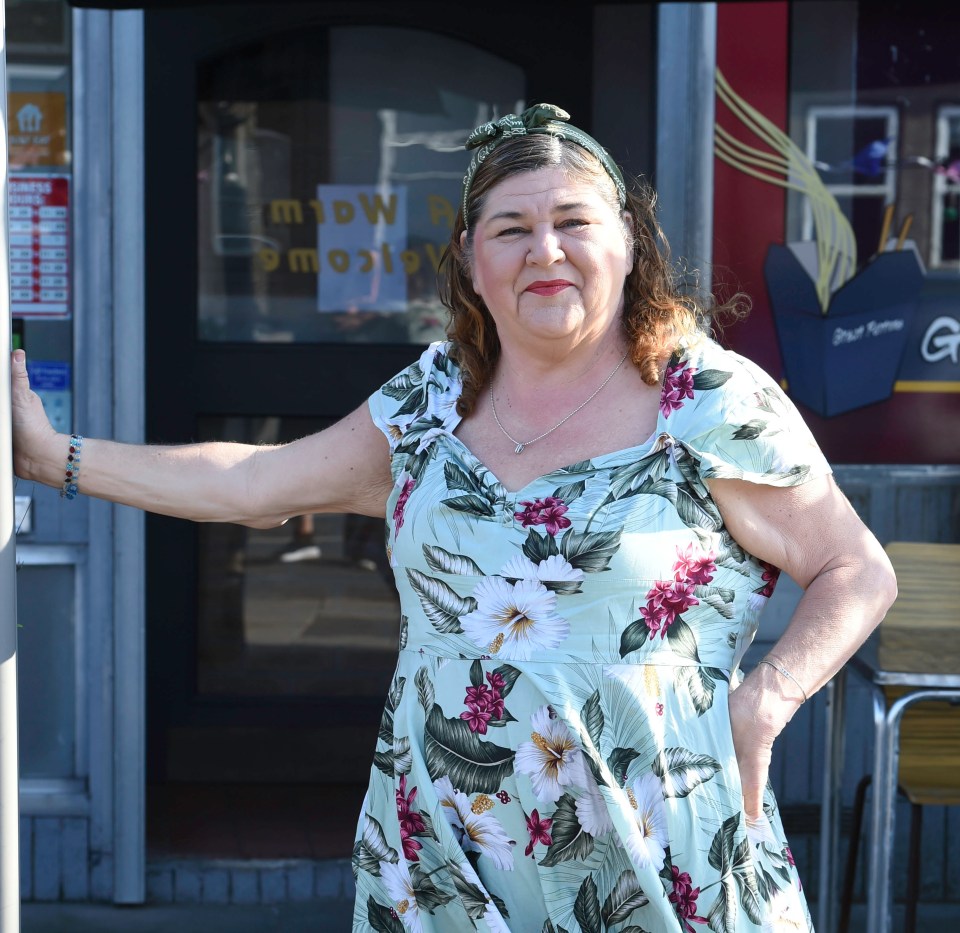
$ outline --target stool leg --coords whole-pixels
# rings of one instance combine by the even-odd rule
[[[856,868],[865,804],[866,792],[872,780],[872,775],[865,775],[857,785],[853,811],[853,817],[844,877],[838,926],[838,933],[848,933]]]
[[[905,911],[904,933],[915,933],[917,908],[919,896],[919,885],[922,829],[922,806],[918,804],[911,804],[911,817]]]

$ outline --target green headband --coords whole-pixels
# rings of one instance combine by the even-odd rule
[[[484,123],[472,131],[465,144],[465,149],[474,150],[463,183],[462,210],[465,227],[467,223],[467,203],[470,189],[476,173],[480,166],[494,149],[510,138],[529,135],[551,135],[575,143],[585,149],[598,159],[616,186],[621,208],[626,205],[626,187],[620,170],[604,148],[592,137],[580,129],[568,123],[571,115],[555,105],[541,103],[528,108],[520,114],[508,114],[495,121]]]

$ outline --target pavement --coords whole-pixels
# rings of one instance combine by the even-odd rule
[[[352,904],[342,900],[318,900],[313,902],[259,907],[186,905],[158,905],[118,907],[82,904],[26,904],[22,906],[21,933],[350,933]],[[960,926],[960,904],[920,904],[917,928],[925,931],[940,930],[957,930]],[[848,933],[865,933],[865,906],[854,904]],[[902,906],[894,910],[892,930],[903,930]],[[817,910],[813,904],[811,909],[815,919]],[[517,931],[517,933],[539,933],[539,931]]]
[[[304,903],[261,906],[177,905],[117,906],[82,904],[24,904],[21,908],[21,933],[349,933],[351,926],[352,902],[339,899]]]

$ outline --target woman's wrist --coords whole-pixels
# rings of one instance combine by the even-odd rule
[[[761,728],[778,734],[793,717],[804,701],[801,690],[791,681],[769,664],[759,662],[732,694]]]

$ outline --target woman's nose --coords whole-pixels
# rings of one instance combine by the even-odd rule
[[[552,224],[544,224],[533,227],[527,259],[527,263],[533,265],[548,265],[565,260],[565,255],[561,247],[560,236]]]

